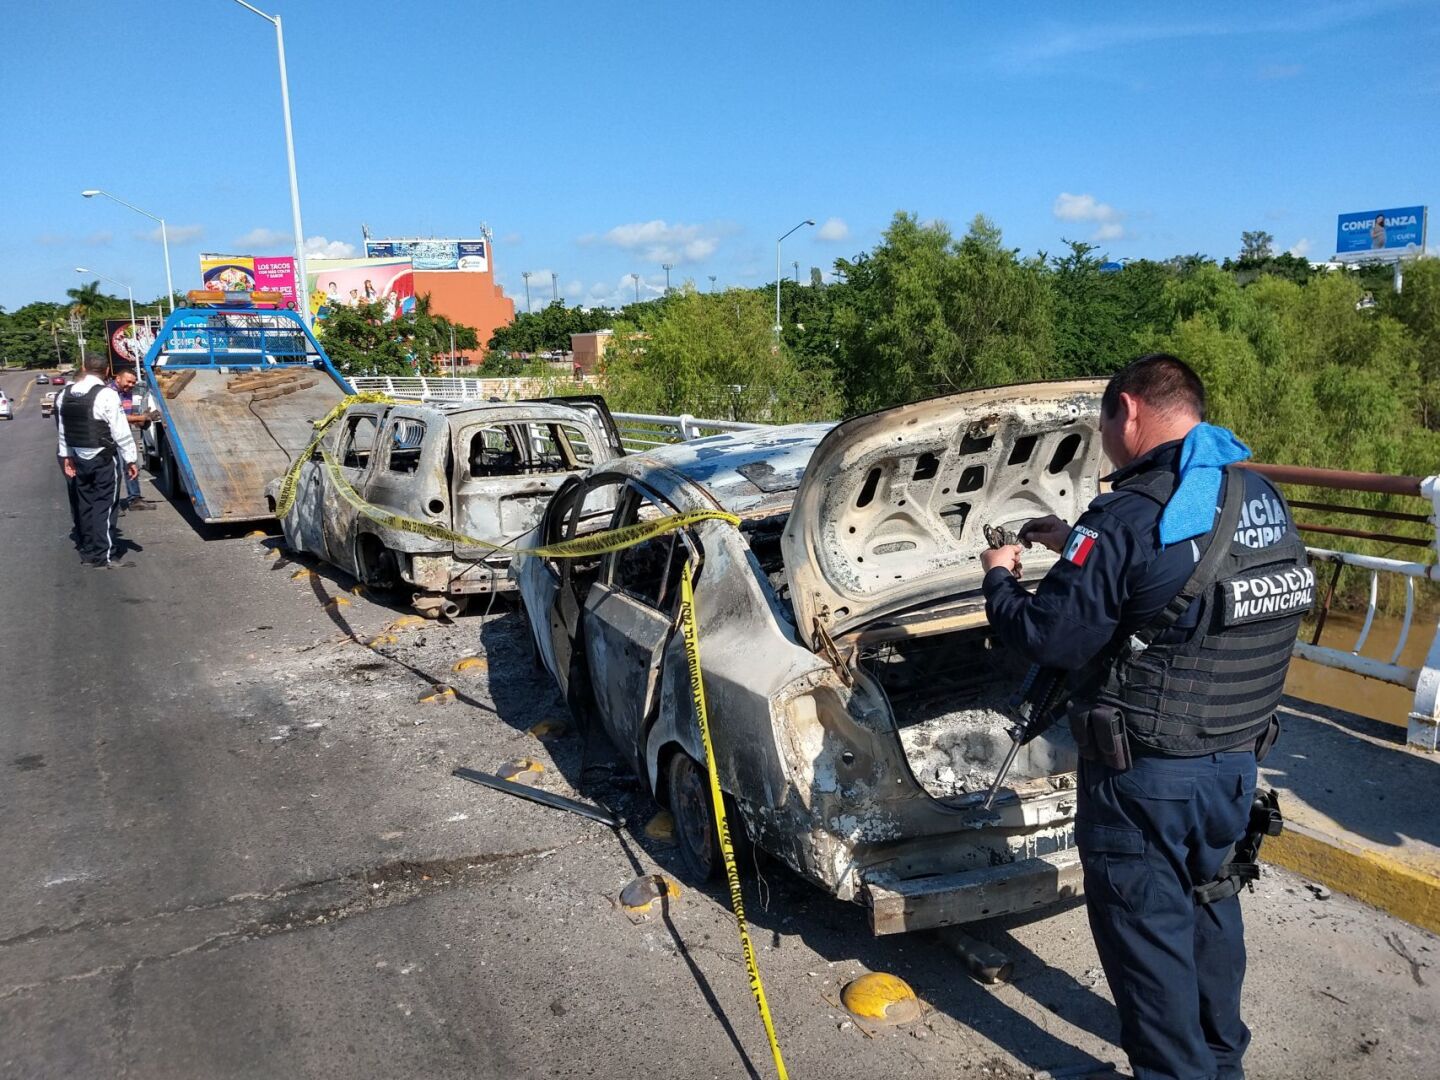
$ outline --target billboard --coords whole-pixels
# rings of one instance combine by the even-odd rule
[[[296,284],[295,261],[292,256],[266,256],[201,254],[202,281],[205,288],[223,291],[274,291],[282,294],[284,306],[292,310],[296,308]]]
[[[412,311],[414,304],[414,277],[410,258],[312,259],[307,261],[307,283],[309,288],[311,311],[317,321],[325,319],[330,311],[339,306],[357,306],[363,303],[382,303],[388,318],[395,319]]]
[[[137,320],[133,322],[129,319],[106,319],[105,323],[107,351],[112,370],[125,368],[138,369],[139,363],[155,339],[155,331],[149,319]]]
[[[436,271],[485,272],[488,268],[487,242],[483,239],[465,240],[422,238],[398,238],[375,240],[366,237],[365,242],[366,256],[374,258],[410,258],[415,270]]]
[[[1394,261],[1421,256],[1424,252],[1426,235],[1426,206],[1417,206],[1344,214],[1338,217],[1336,258],[1342,261]]]

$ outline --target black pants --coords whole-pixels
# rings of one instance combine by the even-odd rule
[[[79,550],[83,562],[103,564],[109,562],[116,556],[116,528],[122,484],[122,465],[119,455],[107,450],[89,461],[75,457],[76,476],[74,486],[78,504]]]
[[[1133,768],[1121,773],[1097,762],[1081,760],[1076,838],[1083,865],[1087,905],[1095,941],[1121,1020],[1121,1041],[1137,1080],[1237,1080],[1244,1076],[1242,1060],[1251,1036],[1240,1015],[1240,995],[1246,964],[1239,896],[1208,904],[1196,904],[1191,887],[1213,880],[1230,845],[1244,834],[1256,785],[1256,758],[1251,751],[1187,758],[1137,757]]]

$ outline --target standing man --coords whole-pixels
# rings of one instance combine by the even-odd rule
[[[125,417],[132,430],[132,436],[138,442],[139,436],[134,433],[134,429],[142,429],[150,424],[152,417],[148,412],[137,412],[135,408],[133,390],[137,382],[136,372],[132,369],[120,369],[110,381],[109,387],[116,391]],[[153,508],[143,497],[137,470],[133,476],[127,471],[125,478],[126,497],[122,504],[124,510],[148,510]]]
[[[104,568],[113,565],[122,474],[137,477],[136,448],[116,391],[103,384],[109,361],[102,356],[88,355],[83,360],[83,376],[64,390],[57,402],[59,425],[58,453],[66,476],[74,479],[78,503],[81,560],[87,565]]]
[[[1021,547],[1014,545],[983,553],[988,620],[1001,641],[1039,665],[1069,672],[1069,720],[1080,754],[1076,830],[1091,928],[1120,1015],[1122,1045],[1138,1080],[1241,1077],[1250,1034],[1239,1013],[1246,953],[1238,891],[1259,869],[1234,854],[1235,845],[1252,832],[1258,760],[1278,736],[1277,709],[1300,619],[1313,602],[1314,576],[1283,499],[1259,473],[1231,467],[1250,453],[1229,431],[1206,424],[1204,386],[1187,364],[1168,354],[1138,358],[1112,378],[1103,394],[1100,431],[1113,490],[1095,499],[1073,528],[1053,516],[1032,521],[1019,531],[1022,543],[1038,542],[1062,556],[1031,595],[1018,583]]]

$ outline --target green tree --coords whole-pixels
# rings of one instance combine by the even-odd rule
[[[1242,248],[1240,256],[1241,261],[1248,262],[1262,262],[1272,257],[1274,236],[1263,230],[1242,232]]]
[[[323,332],[323,344],[332,361],[345,373],[401,376],[434,374],[440,369],[437,360],[449,356],[452,327],[456,351],[469,351],[478,347],[476,330],[433,314],[428,296],[416,297],[414,311],[398,319],[386,320],[383,305],[378,303],[334,307],[319,326]]]
[[[978,386],[1042,377],[1054,371],[1052,333],[1052,296],[1046,286],[1043,259],[1020,260],[1015,251],[1003,247],[999,228],[977,215],[966,235],[957,242],[943,223],[921,224],[913,214],[898,213],[875,251],[835,264],[847,285],[833,323],[842,343],[835,367],[850,411],[861,411]]]
[[[619,320],[606,352],[604,376],[607,395],[616,409],[667,414],[689,412],[696,415],[760,422],[783,422],[834,415],[838,402],[830,391],[829,382],[799,368],[788,348],[776,350],[772,331],[773,309],[760,291],[734,289],[718,294],[701,294],[688,285],[672,293],[662,309],[649,311],[644,323]]]
[[[1390,293],[1381,308],[1400,321],[1409,333],[1416,347],[1420,390],[1420,421],[1429,430],[1440,428],[1440,259],[1424,258],[1409,264],[1405,271],[1402,291],[1398,294]]]

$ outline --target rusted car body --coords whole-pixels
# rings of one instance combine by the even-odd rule
[[[991,640],[980,591],[985,524],[1012,528],[1049,512],[1073,520],[1098,491],[1101,455],[1097,423],[1102,382],[1074,381],[984,390],[900,407],[839,424],[782,427],[702,439],[616,460],[566,482],[522,548],[662,514],[717,507],[741,516],[739,529],[718,520],[582,563],[523,556],[513,563],[538,656],[586,722],[597,722],[675,818],[681,856],[696,876],[714,872],[718,864],[678,618],[678,581],[692,560],[700,647],[720,781],[750,839],[835,896],[867,905],[876,934],[949,925],[1050,904],[1082,890],[1073,837],[1075,750],[1063,724],[1025,747],[991,811],[979,806],[1009,745],[1004,705],[1025,667]],[[1037,548],[1026,555],[1026,579],[1040,579],[1055,557]]]
[[[452,404],[426,403],[377,403],[353,405],[327,432],[325,444],[346,480],[366,502],[393,514],[443,527],[490,544],[507,545],[536,526],[551,495],[567,477],[623,452],[611,417],[601,398],[582,398],[567,406],[553,401]],[[515,587],[506,573],[511,554],[479,544],[467,546],[381,523],[362,515],[337,490],[319,453],[301,465],[295,506],[282,522],[287,546],[321,557],[366,583],[382,587],[412,586],[416,608],[426,614],[458,614],[470,595],[508,591]],[[266,490],[272,509],[277,501],[280,482],[277,478]]]

